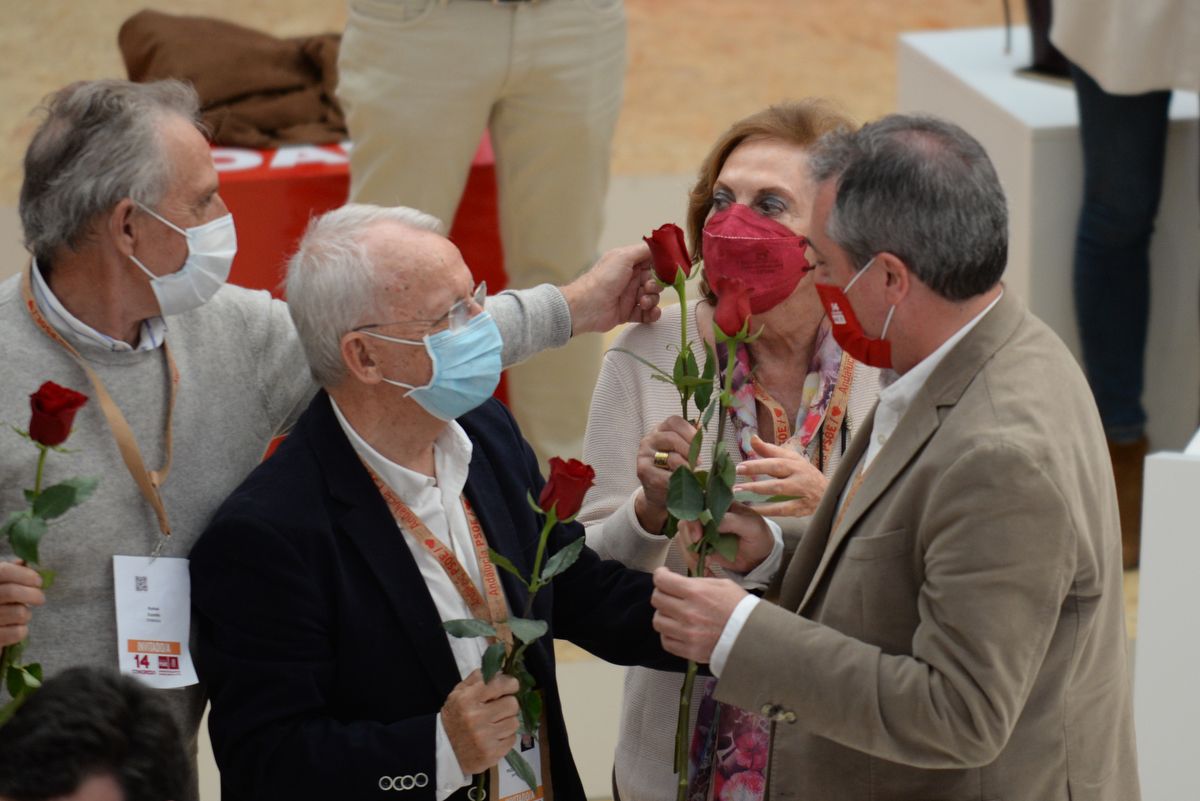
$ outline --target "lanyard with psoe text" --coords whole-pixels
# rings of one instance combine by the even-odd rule
[[[818,453],[820,470],[829,463],[838,433],[841,428],[847,412],[847,405],[854,374],[854,360],[847,355],[843,354],[835,387],[827,407],[822,426]],[[783,407],[759,384],[755,381],[755,399],[765,406],[771,417],[774,430],[774,444],[782,446],[791,438],[791,428]]]
[[[484,589],[483,595],[451,548],[435,536],[423,522],[375,472],[363,462],[372,479],[400,527],[420,544],[439,564],[475,617],[491,623],[508,650],[512,645],[511,631],[505,622],[508,616],[508,608],[496,569],[489,555],[488,545],[481,524],[465,496],[460,496],[474,548],[480,568]]]
[[[132,430],[119,408],[108,392],[100,378],[74,347],[57,331],[52,327],[37,307],[31,288],[31,266],[22,276],[21,291],[26,309],[40,330],[70,354],[87,376],[129,473],[154,511],[163,537],[155,550],[156,555],[166,538],[170,536],[171,529],[160,489],[167,479],[171,467],[173,450],[172,427],[173,413],[180,377],[176,364],[165,340],[161,347],[170,374],[168,403],[165,426],[165,458],[163,466],[157,470],[150,470],[146,467]]]

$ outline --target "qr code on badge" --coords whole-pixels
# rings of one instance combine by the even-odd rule
[[[140,592],[148,592],[148,576],[135,576],[135,591]]]

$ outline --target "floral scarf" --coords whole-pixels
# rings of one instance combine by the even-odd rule
[[[842,351],[831,335],[828,323],[823,322],[817,333],[816,343],[804,385],[797,420],[790,421],[792,434],[784,444],[812,457],[820,444],[820,438],[816,436],[827,410],[837,382],[842,359]],[[732,384],[733,401],[730,412],[742,460],[758,458],[751,445],[751,438],[758,434],[756,389],[765,393],[754,381],[748,348],[743,344],[738,347],[733,371]],[[727,360],[727,347],[722,344],[717,347],[720,365],[724,365]],[[777,445],[772,436],[767,440]]]

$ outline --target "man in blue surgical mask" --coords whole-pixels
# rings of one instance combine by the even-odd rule
[[[200,671],[213,701],[211,732],[225,800],[375,798],[397,788],[424,790],[419,798],[472,799],[471,777],[493,769],[515,745],[517,680],[502,674],[485,683],[479,676],[487,640],[451,638],[441,622],[472,617],[501,621],[525,607],[527,590],[493,561],[489,548],[530,574],[541,524],[526,502],[543,488],[536,458],[505,407],[490,397],[500,375],[500,335],[456,247],[439,234],[437,220],[411,209],[349,205],[313,220],[288,268],[289,308],[314,375],[322,387],[279,450],[249,476],[221,507],[191,554]],[[600,559],[585,547],[578,561],[538,594],[530,616],[551,622],[551,632],[525,652],[545,702],[534,774],[562,801],[583,801],[583,790],[572,762],[555,683],[552,637],[571,639],[613,663],[681,668],[661,650],[651,623],[651,576]],[[584,533],[580,524],[570,522],[552,532],[547,558]],[[508,797],[502,777],[487,790],[490,798]]]
[[[77,475],[101,477],[98,490],[86,503],[59,518],[41,545],[42,565],[58,572],[54,590],[44,594],[36,572],[12,561],[6,542],[0,548],[0,647],[21,641],[32,631],[24,657],[52,675],[69,666],[89,665],[132,672],[161,691],[193,748],[205,699],[192,671],[185,558],[218,504],[256,466],[272,437],[289,429],[316,390],[285,303],[226,283],[238,235],[221,197],[208,143],[198,125],[196,92],[179,82],[94,81],[74,84],[49,97],[25,157],[19,212],[32,262],[0,287],[0,421],[20,426],[29,416],[29,395],[47,379],[92,397],[76,418],[68,456],[56,454],[46,461],[43,487]],[[506,365],[567,341],[571,334],[606,329],[625,319],[657,315],[638,263],[648,254],[629,249],[606,254],[591,271],[561,290],[548,285],[487,300],[502,342],[500,361]],[[38,451],[10,434],[0,449],[0,510],[21,509],[37,468]],[[160,589],[176,608],[150,607],[175,623],[162,636],[148,637],[146,595],[132,590],[135,584]],[[423,348],[370,339],[381,359],[428,359]],[[430,379],[398,364],[394,378],[419,387]],[[385,325],[373,332],[421,340],[423,332]],[[141,642],[156,642],[167,654],[139,652]],[[432,388],[414,392],[414,399],[438,394]]]

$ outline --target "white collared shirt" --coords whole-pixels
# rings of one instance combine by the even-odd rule
[[[1004,290],[982,311],[965,324],[932,353],[900,377],[891,370],[881,371],[880,381],[883,388],[880,393],[870,442],[859,466],[859,474],[868,467],[891,436],[928,378],[947,355],[979,322],[999,302]],[[749,594],[733,610],[710,657],[710,669],[714,676],[719,676],[742,628],[760,599]],[[849,484],[843,490],[839,504],[844,503]]]
[[[159,347],[164,340],[167,328],[165,320],[160,315],[142,320],[139,340],[136,347],[102,333],[76,318],[56,297],[43,277],[35,259],[32,268],[32,291],[36,304],[49,324],[60,332],[79,343],[103,348],[115,352],[128,352],[153,350]]]
[[[472,443],[462,428],[454,421],[449,422],[434,443],[435,478],[406,468],[387,459],[362,438],[347,421],[335,402],[330,398],[335,416],[357,454],[427,527],[433,535],[450,548],[477,587],[483,592],[481,573],[461,500],[472,453]],[[410,549],[442,620],[470,618],[475,616],[435,557],[397,525],[397,533]],[[471,778],[462,771],[439,714],[436,723],[436,775],[434,779],[437,801],[442,801],[457,790],[469,784]],[[462,679],[481,667],[483,654],[487,646],[484,638],[458,638],[446,635]]]

